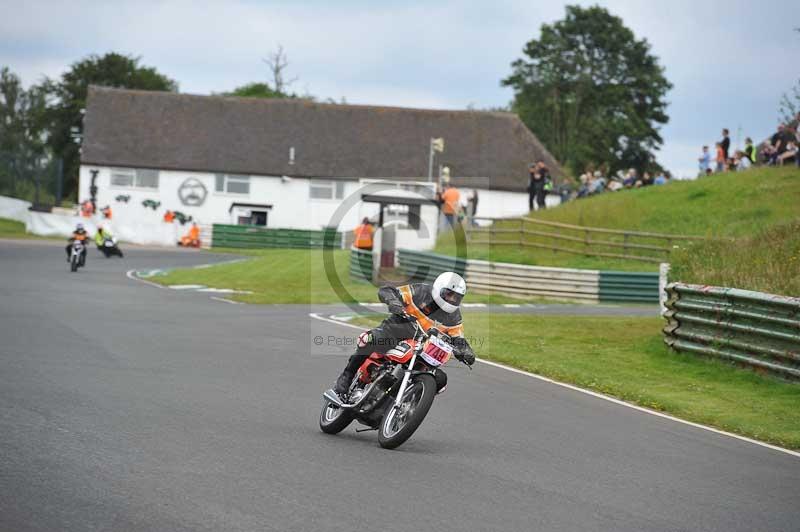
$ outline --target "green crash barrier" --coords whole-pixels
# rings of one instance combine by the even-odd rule
[[[666,287],[667,297],[665,317],[667,323],[663,330],[665,342],[675,350],[696,353],[732,361],[759,371],[793,379],[800,379],[800,298],[789,297],[731,288],[673,283]]]
[[[332,230],[320,230],[274,229],[255,226],[214,224],[212,232],[212,247],[222,247],[252,249],[271,248],[340,248],[342,244],[342,234]]]
[[[540,297],[591,302],[616,302],[657,303],[659,299],[659,274],[646,272],[622,272],[543,267],[465,259],[433,253],[401,249],[398,253],[399,267],[416,282],[431,282],[442,271],[455,271],[463,275],[475,293],[498,294],[521,298]]]
[[[604,302],[631,302],[656,303],[659,299],[659,273],[640,272],[599,271],[599,301]]]
[[[351,248],[350,255],[350,265],[349,272],[351,279],[368,282],[372,280],[373,256],[372,251],[364,250],[360,250],[355,248]]]

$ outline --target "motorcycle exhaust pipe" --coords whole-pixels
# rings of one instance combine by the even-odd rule
[[[336,406],[342,408],[343,404],[338,396],[332,389],[328,389],[323,393],[323,397],[330,402]]]

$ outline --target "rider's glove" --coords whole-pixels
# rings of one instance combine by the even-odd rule
[[[405,312],[405,308],[401,302],[393,301],[387,304],[389,313],[402,316]]]
[[[475,362],[475,357],[474,353],[470,350],[465,350],[455,354],[455,357],[462,362],[468,365],[468,366],[472,366]]]

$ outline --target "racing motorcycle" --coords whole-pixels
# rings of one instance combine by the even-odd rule
[[[345,397],[345,403],[332,388],[323,393],[324,400],[319,422],[322,431],[329,434],[339,433],[354,420],[370,428],[362,430],[378,430],[378,442],[383,448],[395,449],[409,439],[425,418],[433,403],[437,390],[436,372],[449,361],[454,351],[453,338],[435,328],[424,330],[412,316],[406,316],[415,323],[415,333],[413,338],[405,340],[384,354],[375,352],[366,359],[357,372]]]
[[[98,245],[98,249],[103,253],[106,258],[116,255],[122,258],[124,253],[119,249],[116,238],[112,236],[105,236],[102,245]]]
[[[85,245],[83,241],[77,239],[72,242],[70,250],[70,266],[71,272],[76,272],[79,267],[85,266],[85,260],[84,253]]]

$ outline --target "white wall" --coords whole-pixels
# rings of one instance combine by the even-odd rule
[[[159,189],[120,187],[110,186],[111,167],[95,167],[82,165],[80,175],[80,201],[90,198],[91,169],[99,170],[96,182],[98,188],[97,197],[98,208],[109,204],[114,212],[114,219],[126,223],[130,221],[160,221],[167,210],[180,211],[191,216],[201,224],[222,223],[236,223],[228,211],[233,202],[273,205],[268,214],[268,227],[307,229],[318,229],[328,226],[338,206],[343,202],[339,199],[310,199],[310,179],[294,178],[285,182],[279,177],[250,176],[250,194],[230,194],[215,191],[215,177],[212,173],[173,171],[159,171]],[[194,207],[183,205],[178,195],[178,189],[185,180],[193,177],[205,185],[207,195],[203,205]],[[357,206],[345,215],[339,229],[349,230],[356,226],[363,216],[377,214],[377,208]],[[345,197],[357,191],[360,185],[355,181],[346,181],[344,191]],[[160,201],[161,205],[156,211],[142,206],[142,201],[147,199]],[[129,203],[118,202],[114,199],[120,195],[130,195]]]
[[[478,189],[479,198],[477,216],[493,218],[506,218],[527,215],[529,212],[529,198],[527,192],[512,192],[482,189]],[[560,198],[555,195],[548,195],[546,198],[546,205],[548,208],[556,206],[560,204]],[[462,195],[471,193],[470,189],[461,190]]]
[[[306,229],[319,229],[330,225],[338,208],[350,195],[359,194],[362,185],[357,181],[344,181],[344,199],[310,199],[310,179],[294,178],[286,181],[278,177],[250,176],[250,194],[230,194],[215,191],[215,175],[207,172],[159,171],[159,189],[116,187],[110,184],[111,168],[82,165],[80,173],[79,201],[88,200],[92,169],[97,170],[97,207],[111,205],[114,227],[143,227],[161,222],[166,210],[180,211],[191,216],[201,225],[217,223],[237,223],[229,211],[232,202],[273,205],[268,212],[268,227]],[[497,217],[512,217],[526,214],[528,210],[528,194],[479,189],[478,216]],[[355,201],[343,216],[338,226],[339,231],[351,231],[365,216],[376,217],[379,206]],[[189,178],[195,178],[205,186],[207,193],[204,204],[195,207],[183,205],[178,194],[181,184]],[[398,233],[398,246],[414,249],[431,249],[434,238],[420,240],[415,231],[403,230]],[[429,227],[436,227],[435,209],[424,208],[422,221]],[[162,202],[156,211],[141,205],[147,199]],[[120,195],[130,195],[129,203],[118,202],[114,199]],[[548,204],[559,201],[555,196],[548,196]],[[461,194],[468,194],[469,190],[463,189]]]
[[[28,218],[30,202],[14,198],[4,196],[0,196],[0,218],[4,218],[14,220],[21,222],[26,222]]]

